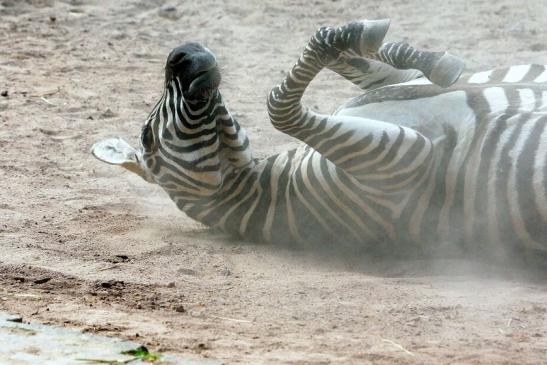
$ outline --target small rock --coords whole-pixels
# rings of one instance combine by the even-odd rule
[[[219,273],[223,276],[231,276],[231,272],[230,270],[226,268],[226,269],[223,270]]]
[[[178,271],[178,273],[185,275],[189,275],[196,276],[198,273],[194,270],[186,268],[180,268]]]
[[[130,261],[130,259],[128,255],[124,255],[123,254],[119,255],[115,255],[108,261],[114,263],[119,263],[126,262]]]
[[[208,347],[207,344],[203,343],[198,343],[197,345],[197,349],[200,350],[205,350],[209,349],[209,345]]]
[[[540,43],[535,43],[531,45],[530,46],[530,50],[536,52],[543,51],[547,50],[547,45]]]
[[[57,16],[53,16],[53,15],[49,17],[50,22],[55,22],[57,20],[56,17]]]
[[[23,318],[20,316],[15,316],[17,317],[12,317],[5,320],[7,321],[17,323],[21,323],[23,322]]]
[[[171,5],[163,5],[159,10],[159,16],[162,17],[172,20],[176,20],[180,18],[180,14],[178,12],[176,7]]]
[[[7,97],[8,95],[8,90],[4,90],[0,92],[0,95],[3,97]]]
[[[109,289],[115,287],[123,287],[124,285],[124,281],[110,280],[109,281],[101,282],[100,285],[103,288]]]
[[[175,288],[176,286],[175,282],[171,282],[169,283],[168,283],[167,287],[170,288]]]
[[[57,135],[61,132],[57,130],[51,130],[40,128],[38,128],[38,131],[46,135],[55,136],[53,135]]]
[[[508,24],[506,27],[506,31],[511,34],[516,35],[521,35],[525,32],[526,28],[524,23],[522,22],[516,22],[518,23]]]
[[[108,109],[100,115],[104,118],[112,118],[117,116],[118,115],[111,110],[112,109]]]
[[[174,310],[179,313],[185,313],[186,311],[186,310],[183,305],[179,305],[175,306]]]
[[[126,33],[122,32],[113,32],[111,36],[113,40],[120,40],[128,38],[128,35]]]
[[[49,282],[51,279],[51,277],[44,277],[34,280],[34,283],[37,284],[43,284]]]

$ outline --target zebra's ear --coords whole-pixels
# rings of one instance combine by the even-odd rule
[[[137,151],[121,138],[109,138],[111,139],[102,140],[94,144],[91,149],[92,155],[101,161],[113,165],[119,165],[131,171],[144,178],[146,175],[139,162],[137,155]]]

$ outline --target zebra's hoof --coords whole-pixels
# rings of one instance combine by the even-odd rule
[[[448,87],[455,83],[458,79],[462,73],[465,67],[464,61],[458,57],[448,53],[449,52],[445,52],[439,59],[434,66],[429,76],[429,80],[435,84],[444,88]]]
[[[360,37],[360,50],[362,55],[376,52],[380,48],[389,28],[390,24],[390,19],[380,19],[376,20],[363,20],[360,22],[364,28]]]

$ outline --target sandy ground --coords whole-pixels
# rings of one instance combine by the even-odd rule
[[[315,28],[321,25],[338,25],[357,18],[393,18],[388,40],[409,39],[414,45],[433,50],[448,49],[466,59],[470,71],[518,63],[547,63],[547,5],[544,0],[454,1],[355,0],[262,2],[239,0],[219,3],[209,0],[191,1],[0,0],[0,89],[9,93],[0,97],[0,310],[23,315],[28,321],[60,324],[138,341],[158,350],[218,359],[225,363],[314,364],[342,363],[373,364],[530,364],[547,363],[547,281],[531,273],[454,260],[438,261],[392,261],[293,251],[243,243],[206,229],[178,212],[163,192],[129,173],[94,160],[88,152],[93,141],[118,134],[135,143],[142,122],[161,91],[163,62],[170,49],[188,40],[199,40],[216,52],[224,74],[223,94],[249,134],[259,158],[297,145],[295,141],[273,130],[268,121],[265,108],[266,92],[282,78]],[[305,100],[328,113],[359,91],[333,74],[322,73]],[[171,4],[176,11],[164,11]]]

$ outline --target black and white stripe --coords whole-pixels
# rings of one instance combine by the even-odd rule
[[[432,250],[446,243],[463,250],[501,246],[511,249],[520,246],[542,250],[547,248],[547,67],[537,65],[525,65],[472,74],[446,89],[427,81],[426,77],[442,87],[453,84],[463,68],[455,58],[444,53],[421,52],[405,44],[381,43],[388,25],[381,22],[364,22],[337,28],[322,28],[314,35],[296,64],[281,84],[273,89],[268,98],[268,110],[273,127],[304,142],[303,147],[261,160],[252,159],[247,136],[228,110],[218,89],[207,100],[191,102],[184,99],[182,89],[176,78],[167,82],[163,96],[152,112],[142,134],[143,158],[155,181],[164,188],[180,209],[196,220],[249,240],[295,245],[313,245],[319,243],[379,250]],[[300,104],[302,96],[310,81],[324,68],[330,68],[366,91],[363,95],[350,101],[331,116],[319,114]]]

